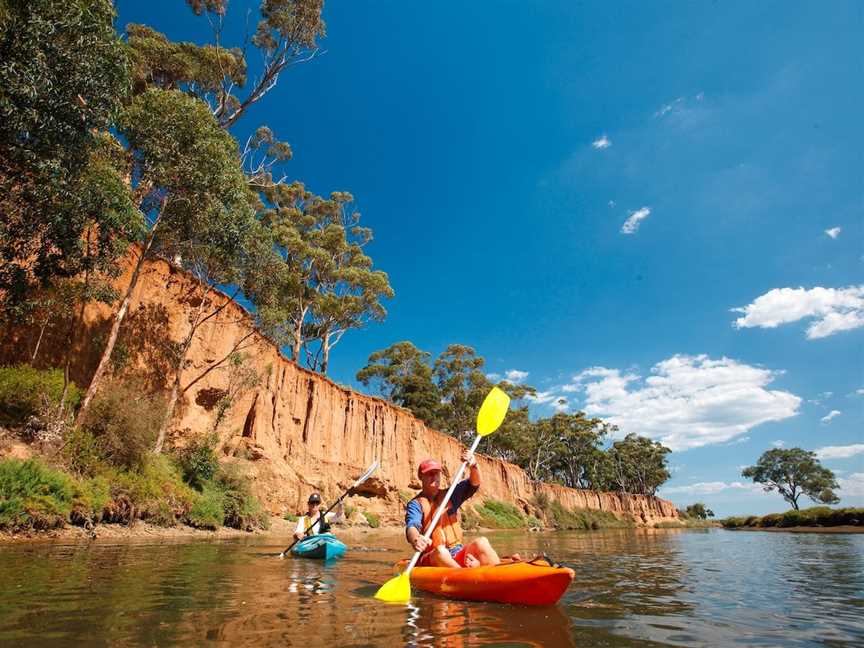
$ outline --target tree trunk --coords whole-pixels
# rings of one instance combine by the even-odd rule
[[[31,357],[31,365],[34,364],[43,338],[45,330],[50,320],[50,313],[42,323],[36,345]]]
[[[144,262],[148,255],[155,237],[155,233],[164,211],[165,200],[163,200],[157,217],[149,233],[143,249],[139,257],[120,307],[116,315],[105,347],[96,370],[83,400],[76,419],[76,424],[80,423],[92,400],[99,388],[115,347],[121,325],[125,317]]]
[[[329,341],[329,336],[322,339],[322,344],[323,354],[321,366],[321,373],[326,375],[328,369],[330,348]]]

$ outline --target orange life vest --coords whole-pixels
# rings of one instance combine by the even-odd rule
[[[452,516],[449,512],[450,505],[449,501],[447,507],[442,514],[431,536],[432,548],[443,545],[449,548],[462,543],[463,534],[458,515],[458,509]],[[446,490],[441,489],[435,498],[434,505],[430,499],[421,493],[414,498],[420,505],[423,516],[423,532],[425,532],[437,509],[446,494]]]

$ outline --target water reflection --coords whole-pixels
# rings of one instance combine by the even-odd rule
[[[299,559],[279,560],[272,555],[281,548],[255,539],[212,544],[0,547],[0,645],[138,645],[325,646],[613,646],[824,645],[843,646],[864,645],[864,536],[806,536],[756,533],[624,530],[598,533],[497,534],[493,541],[503,552],[546,553],[576,569],[576,581],[555,608],[533,608],[442,600],[417,591],[409,605],[384,605],[371,596],[392,574],[392,564],[405,553],[401,539],[382,535],[369,540],[369,551],[350,550],[343,560],[331,564]]]

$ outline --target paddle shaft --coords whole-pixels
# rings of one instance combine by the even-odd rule
[[[432,533],[451,498],[456,486],[459,482],[465,469],[467,466],[467,462],[463,462],[460,467],[454,479],[452,480],[444,499],[440,505],[423,535],[427,540],[431,538]],[[421,555],[421,551],[417,551],[413,556],[408,566],[403,575],[407,576],[415,566]],[[474,453],[482,437],[477,435],[470,449],[470,453]]]
[[[312,521],[312,522],[304,531],[303,535],[305,536],[314,526],[317,521],[324,520],[327,514],[340,503],[351,491],[362,483],[369,476],[364,474],[364,478],[359,479],[334,502],[323,514],[319,514],[318,518]],[[285,556],[302,538],[296,539],[279,555]]]

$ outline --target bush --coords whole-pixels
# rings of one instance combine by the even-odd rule
[[[107,461],[116,466],[130,469],[142,466],[153,448],[164,413],[164,405],[159,397],[144,395],[139,385],[114,382],[94,399],[82,423],[82,427],[96,439],[100,455]]]
[[[413,492],[405,490],[399,490],[399,496],[402,503],[407,505],[415,496]]]
[[[63,526],[71,511],[75,492],[75,485],[67,475],[46,465],[37,459],[22,461],[14,459],[0,460],[0,527],[13,531],[50,529]]]
[[[603,528],[617,528],[630,527],[634,524],[618,518],[610,512],[590,509],[578,509],[568,510],[557,501],[550,504],[550,510],[554,524],[558,529],[577,530],[595,530]]]
[[[103,476],[86,479],[76,483],[73,507],[70,517],[71,522],[79,525],[101,521],[103,512],[111,500],[109,483]]]
[[[286,521],[292,522],[296,523],[299,518],[299,516],[295,514],[288,512],[286,512],[283,517]]]
[[[480,519],[479,518],[480,525],[492,528],[520,528],[526,526],[526,520],[522,513],[512,504],[489,499],[475,509]]]
[[[71,472],[80,475],[91,475],[95,474],[104,468],[104,464],[99,444],[91,432],[82,428],[72,428],[66,431],[64,444],[62,450],[62,460],[67,469]]]
[[[269,525],[269,516],[258,500],[251,492],[248,480],[230,469],[221,468],[214,485],[222,493],[224,514],[222,523],[226,526],[243,530],[251,531],[257,528],[266,529]]]
[[[207,485],[204,489],[201,494],[196,496],[188,513],[187,518],[190,525],[195,527],[202,528],[215,529],[222,525],[225,516],[223,492],[211,485]]]
[[[364,512],[363,514],[367,521],[370,527],[374,528],[378,528],[380,525],[380,519],[378,515],[374,513],[370,512]]]
[[[551,503],[551,499],[547,493],[543,492],[539,492],[534,495],[531,502],[536,508],[545,513],[547,512]]]
[[[195,439],[184,448],[176,453],[180,464],[182,468],[185,481],[194,487],[200,489],[208,482],[214,478],[219,470],[218,458],[215,450],[218,439],[217,434],[213,433]]]
[[[112,470],[104,475],[111,485],[111,502],[109,503],[107,521],[128,523],[136,519],[146,520],[162,526],[174,526],[178,520],[185,518],[196,498],[197,493],[183,482],[180,469],[169,457],[162,455],[150,455],[141,467],[131,470]]]
[[[27,365],[0,367],[0,425],[13,426],[24,425],[32,416],[43,416],[60,404],[63,390],[63,371],[59,369],[39,370]],[[80,400],[81,392],[74,383],[70,383],[67,395],[66,406],[72,409],[76,408]]]

